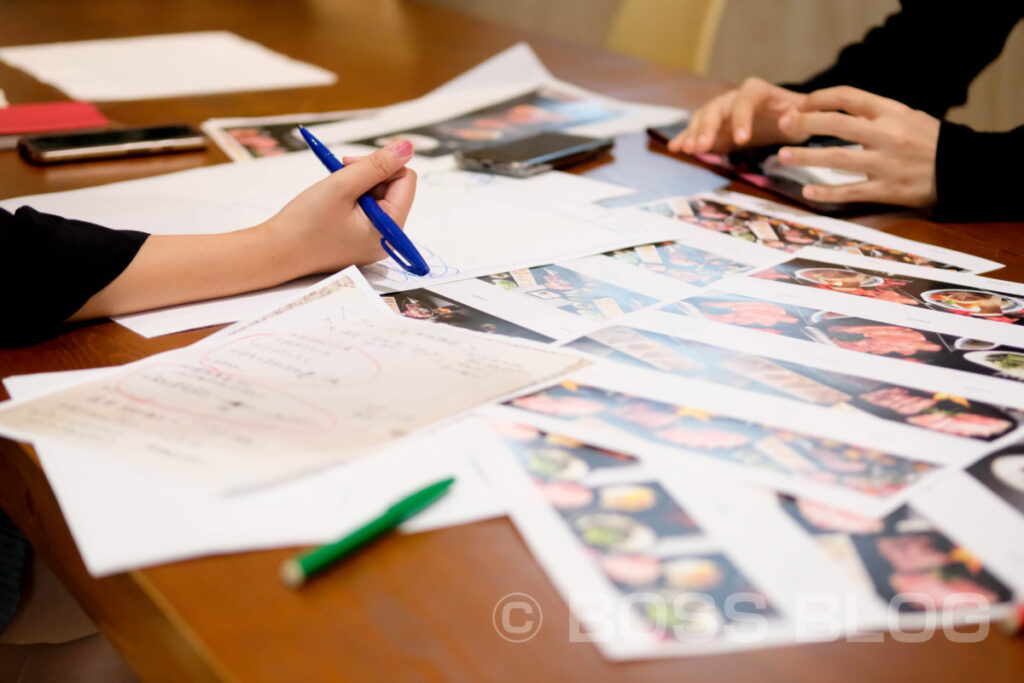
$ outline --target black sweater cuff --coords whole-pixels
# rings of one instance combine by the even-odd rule
[[[937,203],[932,213],[936,219],[946,221],[1024,221],[1024,206],[1019,197],[1022,173],[1019,165],[1024,157],[1024,126],[1005,132],[977,132],[963,125],[943,121],[940,128],[936,160],[936,181]]]

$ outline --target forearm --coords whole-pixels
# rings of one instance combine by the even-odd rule
[[[83,320],[219,297],[270,287],[310,273],[309,265],[283,235],[265,223],[248,229],[214,235],[154,235],[149,237],[127,268],[109,284],[90,298],[69,320]]]

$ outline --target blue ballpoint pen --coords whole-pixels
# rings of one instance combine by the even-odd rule
[[[384,249],[404,270],[419,276],[426,276],[429,272],[429,267],[419,252],[403,231],[369,194],[364,194],[357,199],[359,205],[382,237],[381,244]],[[327,147],[303,126],[299,126],[299,131],[307,144],[315,155],[331,173],[341,170],[344,166]]]

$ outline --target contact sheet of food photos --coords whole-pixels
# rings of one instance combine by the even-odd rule
[[[748,275],[746,291],[773,292],[818,307],[860,312],[868,316],[884,319],[911,319],[935,329],[984,339],[995,336],[1024,347],[1024,285],[959,273],[939,273],[934,269],[917,266],[895,265],[888,267],[876,260],[848,254],[832,254],[816,248],[808,248],[792,259]]]
[[[539,341],[569,341],[630,314],[689,296],[717,282],[781,262],[786,255],[767,253],[750,245],[685,229],[677,231],[680,239],[645,244],[578,259],[505,271],[382,296],[387,304],[406,317],[453,325],[481,332],[507,335]],[[635,211],[632,215],[642,223],[650,220]]]
[[[735,288],[724,282],[720,287],[662,307],[663,312],[686,316],[716,324],[799,341],[804,346],[820,345],[883,361],[874,365],[879,368],[895,368],[893,361],[906,364],[913,376],[940,371],[956,373],[965,390],[993,402],[1020,407],[1024,389],[1024,374],[1015,367],[1016,358],[1024,362],[1024,347],[1007,342],[1001,328],[983,331],[997,333],[978,337],[936,330],[934,325],[909,313],[894,316],[857,312],[856,300],[837,299],[829,309],[794,303],[794,297],[781,296],[778,292],[763,292],[748,281]],[[735,289],[751,294],[736,294]]]
[[[675,469],[702,470],[826,502],[833,502],[866,515],[883,515],[893,510],[931,478],[942,475],[948,467],[963,466],[986,450],[987,443],[861,415],[648,370],[608,363],[589,367],[562,382],[525,393],[487,410],[487,414],[504,419],[524,421],[601,446],[644,457],[650,464],[667,472]]]
[[[994,568],[1018,587],[1024,586],[1024,441],[1018,439],[978,460],[963,471],[958,471],[926,488],[915,498],[914,505],[930,517],[943,525],[958,541],[969,545]]]
[[[730,501],[731,512],[741,517],[758,519],[760,530],[769,537],[790,538],[789,553],[797,573],[809,557],[825,558],[845,576],[846,584],[832,593],[832,600],[853,599],[857,605],[854,621],[859,629],[876,629],[888,627],[917,628],[938,623],[976,623],[1005,615],[1020,584],[993,561],[981,556],[973,543],[964,543],[945,523],[915,503],[879,517],[861,515],[818,501],[749,489]],[[732,540],[733,547],[756,547],[761,541],[762,533],[744,533],[738,524],[739,533]]]
[[[689,197],[675,197],[653,202],[639,207],[652,213],[775,250],[791,253],[810,247],[836,252],[860,255],[894,263],[915,265],[953,271],[981,273],[1000,267],[999,263],[953,250],[902,238],[852,223],[813,214],[774,202],[738,193],[722,190]]]
[[[854,413],[982,442],[993,442],[1015,432],[1024,422],[1024,390],[1017,407],[992,404],[986,392],[976,393],[957,375],[920,367],[869,359],[830,348],[807,349],[799,341],[737,329],[724,334],[717,324],[658,311],[631,318],[628,324],[613,324],[570,342],[568,346],[600,359],[681,376],[832,409],[846,413]]]
[[[503,494],[516,524],[575,612],[582,638],[594,640],[607,656],[618,659],[697,653],[839,637],[843,634],[929,623],[928,619],[987,619],[1001,614],[1023,587],[1024,504],[1005,492],[1024,450],[1024,353],[1024,286],[976,276],[997,263],[739,195],[719,192],[613,212],[636,235],[666,235],[593,255],[509,268],[382,295],[383,303],[407,318],[571,348],[593,363],[560,381],[532,388],[477,413],[497,429],[502,449],[480,448],[480,465]],[[810,634],[801,601],[809,595],[824,599],[838,628]],[[985,529],[978,514],[958,514],[964,500],[1000,520],[1000,530]],[[753,602],[737,612],[735,595]]]
[[[704,653],[790,642],[791,634],[773,596],[765,591],[691,512],[690,501],[667,489],[637,458],[519,423],[497,422],[489,436],[493,443],[481,454],[479,464],[509,503],[509,513],[531,548],[571,606],[579,624],[569,635],[576,641],[594,642],[608,658],[621,659]]]

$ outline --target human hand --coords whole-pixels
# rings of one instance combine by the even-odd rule
[[[828,167],[867,174],[867,181],[832,186],[808,185],[803,188],[804,198],[822,202],[875,202],[916,207],[932,206],[936,203],[935,163],[940,121],[926,113],[909,107],[897,101],[847,86],[839,86],[813,92],[801,103],[786,113],[779,121],[780,129],[793,138],[804,138],[814,135],[831,135],[863,146],[862,150],[839,147],[816,148],[784,147],[779,151],[779,160],[786,165]]]
[[[403,226],[410,210],[416,187],[416,173],[404,166],[413,157],[413,147],[408,141],[402,140],[365,157],[344,157],[345,167],[303,191],[271,218],[259,227],[268,232],[281,251],[281,257],[290,260],[296,273],[305,274],[334,271],[352,265],[368,265],[387,257],[381,245],[381,236],[357,203],[358,197],[368,192],[399,226]]]
[[[696,154],[709,152],[727,153],[738,147],[801,142],[806,139],[789,135],[778,129],[778,120],[786,111],[799,107],[807,96],[776,86],[758,78],[747,78],[740,87],[710,100],[694,113],[686,129],[668,143],[670,151]]]

